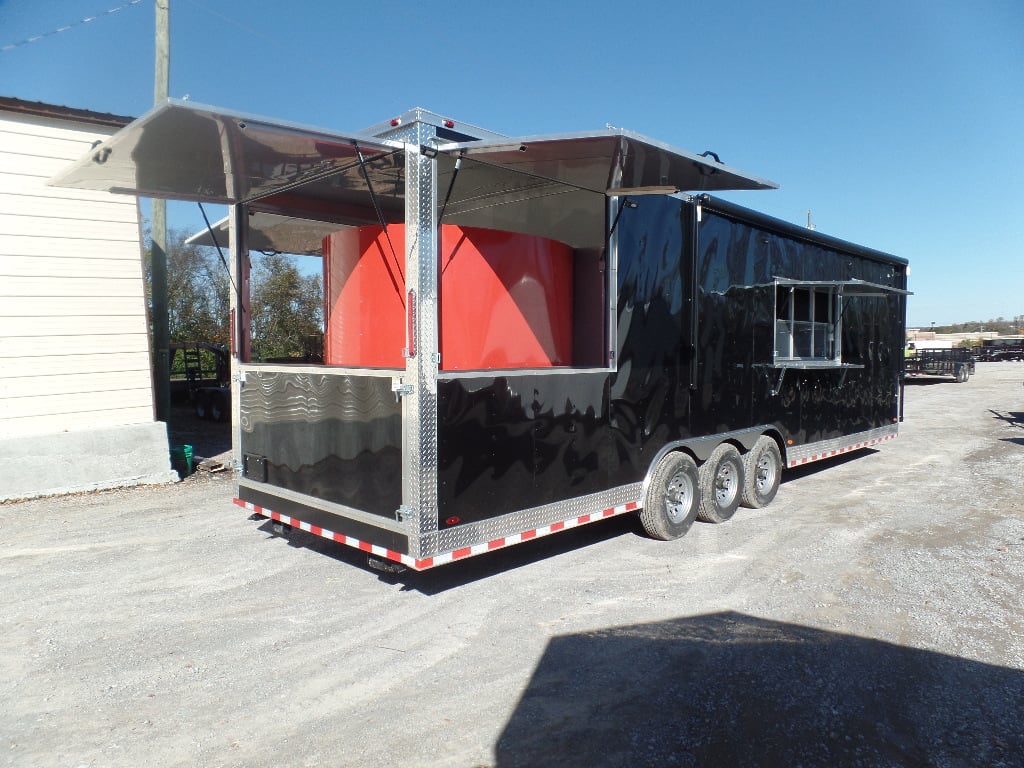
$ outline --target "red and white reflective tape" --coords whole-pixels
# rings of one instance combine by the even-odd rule
[[[633,502],[566,520],[481,543],[426,558],[417,558],[349,536],[331,531],[257,505],[235,498],[234,503],[243,508],[287,525],[403,565],[418,571],[495,550],[610,517],[636,511],[640,506],[638,502]]]
[[[816,454],[789,461],[788,467],[794,467],[868,447],[889,440],[896,438],[896,434],[887,435],[836,449],[829,450]]]

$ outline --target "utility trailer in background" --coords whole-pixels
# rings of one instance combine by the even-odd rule
[[[190,103],[168,102],[124,129],[62,175],[61,185],[228,204],[234,275],[234,441],[241,468],[238,505],[417,571],[618,514],[637,513],[649,535],[668,540],[685,534],[694,519],[725,522],[741,504],[764,507],[776,495],[782,470],[895,438],[901,411],[907,261],[761,215],[708,194],[776,186],[720,163],[712,153],[692,154],[623,130],[512,139],[418,109],[362,132],[340,134],[255,118]],[[250,359],[248,249],[263,248],[322,259],[325,307],[322,363],[261,363]]]
[[[912,343],[908,347],[905,357],[905,375],[912,378],[923,377],[931,378],[948,377],[953,379],[958,383],[965,383],[976,370],[972,352],[969,348],[939,348],[935,349],[917,348]]]
[[[981,361],[1024,361],[1024,336],[1014,335],[981,340],[981,347],[974,350]]]
[[[230,414],[231,391],[230,386],[230,359],[227,347],[222,344],[199,341],[171,342],[169,346],[171,379],[170,388],[172,401],[189,401],[200,419],[220,422],[226,420]]]

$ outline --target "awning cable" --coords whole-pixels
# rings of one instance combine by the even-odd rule
[[[365,159],[358,144],[354,144],[363,177],[368,189],[378,221],[382,228],[388,243],[395,266],[401,279],[401,285],[405,284],[404,273],[389,233],[388,228],[368,174]],[[405,305],[405,297],[391,270],[391,266],[385,257],[384,262],[404,308]]]
[[[624,196],[608,233],[608,240],[610,241],[612,236],[614,233],[622,213],[625,208],[637,208],[637,202],[630,200],[629,196]]]
[[[451,196],[461,165],[464,153],[463,151],[456,159],[452,174],[447,190],[438,218],[438,226],[443,219],[447,205]]]
[[[233,292],[237,292],[234,282],[232,278],[231,271],[217,238],[203,207],[202,203],[197,201],[200,210],[208,231],[219,255],[221,261],[227,273],[228,279]]]

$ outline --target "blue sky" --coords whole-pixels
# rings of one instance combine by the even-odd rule
[[[171,0],[171,96],[338,130],[359,130],[417,105],[512,136],[602,128],[609,122],[691,151],[715,150],[725,163],[780,183],[778,191],[732,193],[730,199],[787,221],[804,224],[810,209],[817,230],[910,259],[909,324],[918,326],[1024,315],[1024,2],[1017,0],[926,0],[646,2],[414,2],[360,3],[343,0]],[[152,105],[154,0],[0,0],[0,95],[136,116]],[[197,230],[203,221],[192,203],[170,208],[171,224]]]

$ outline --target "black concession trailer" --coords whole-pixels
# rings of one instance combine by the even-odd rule
[[[772,501],[784,469],[895,438],[901,411],[907,261],[773,219],[709,195],[726,190],[771,189],[776,185],[725,165],[712,153],[692,154],[624,130],[510,138],[418,109],[363,131],[343,135],[172,100],[105,141],[54,182],[61,185],[229,204],[231,213],[220,231],[233,255],[233,430],[240,471],[236,503],[251,511],[419,570],[616,515],[638,513],[648,534],[666,540],[683,535],[695,519],[725,522],[741,504],[758,508]],[[252,354],[250,271],[252,249],[314,255],[324,280],[323,349],[312,359],[260,361]]]

